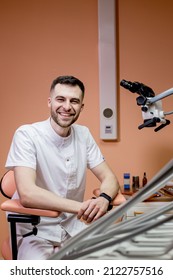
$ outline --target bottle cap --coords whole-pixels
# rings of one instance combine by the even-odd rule
[[[129,179],[130,177],[130,173],[124,173],[124,177],[125,179]]]

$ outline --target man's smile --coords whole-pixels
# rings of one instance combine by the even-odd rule
[[[70,117],[76,115],[74,113],[70,113],[60,112],[56,112],[59,114],[63,117]]]

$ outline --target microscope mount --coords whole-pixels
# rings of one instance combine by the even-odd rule
[[[173,111],[169,112],[164,112],[162,109],[162,103],[161,99],[163,99],[173,94],[173,88],[167,90],[155,96],[155,94],[153,90],[149,87],[141,83],[137,82],[132,82],[124,80],[121,80],[120,85],[131,92],[139,94],[139,95],[136,99],[138,107],[139,106],[141,106],[142,116],[143,120],[144,120],[143,124],[139,125],[137,129],[141,129],[147,127],[156,127],[154,131],[156,132],[168,125],[170,124],[170,120],[164,118],[167,115],[173,114]],[[157,123],[161,124],[157,127]]]

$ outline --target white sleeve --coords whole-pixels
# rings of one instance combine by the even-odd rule
[[[16,166],[22,166],[29,167],[35,169],[36,169],[36,153],[34,145],[32,138],[27,131],[28,130],[21,127],[15,132],[11,145],[8,155],[5,167],[8,168],[12,168]]]
[[[87,142],[87,166],[90,170],[91,169],[95,167],[104,161],[104,158],[100,150],[100,149],[92,136],[90,132],[89,131]]]

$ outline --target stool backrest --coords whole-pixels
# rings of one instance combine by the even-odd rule
[[[6,172],[1,179],[0,184],[0,190],[3,195],[8,198],[11,198],[16,190],[16,186],[14,176],[14,172],[11,170],[10,170]]]

